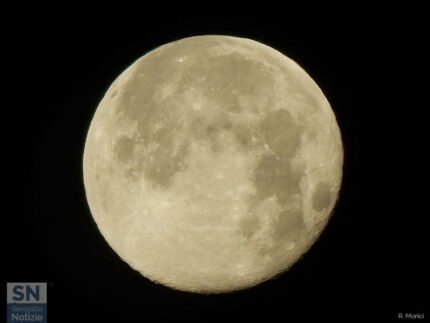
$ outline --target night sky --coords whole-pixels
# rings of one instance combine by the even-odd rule
[[[178,4],[173,8],[169,4],[126,6],[119,2],[113,8],[77,7],[71,1],[60,6],[23,6],[9,13],[16,18],[6,31],[8,45],[3,50],[13,58],[4,61],[4,68],[13,72],[7,80],[10,100],[3,108],[4,172],[6,176],[3,215],[6,241],[3,280],[4,296],[7,282],[48,282],[48,322],[143,322],[183,320],[190,322],[254,320],[289,322],[325,320],[336,321],[396,321],[398,313],[425,313],[428,308],[428,206],[427,161],[428,97],[428,69],[429,7],[407,5],[363,7],[359,5],[316,7],[310,5],[277,7],[268,3],[245,3],[243,7],[229,3]],[[320,86],[335,112],[344,140],[345,158],[343,185],[335,212],[321,237],[304,257],[285,274],[251,289],[223,295],[201,295],[177,291],[153,283],[134,271],[116,255],[98,231],[86,203],[82,175],[82,158],[85,138],[93,113],[108,87],[122,71],[142,55],[163,44],[186,37],[205,34],[218,34],[251,38],[277,49],[300,64]]]

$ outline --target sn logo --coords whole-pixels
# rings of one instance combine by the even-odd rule
[[[46,303],[46,283],[7,283],[7,293],[8,303]]]
[[[39,301],[40,299],[40,286],[38,285],[37,284],[33,290],[32,286],[27,285],[25,286],[21,285],[17,285],[13,287],[13,295],[12,299],[15,301],[21,301],[25,300],[30,302],[31,301],[31,297],[33,297],[34,301]]]

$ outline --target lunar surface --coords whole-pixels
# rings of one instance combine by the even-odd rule
[[[99,229],[109,244],[123,260],[150,280],[180,290],[201,293],[222,293],[250,287],[286,271],[311,247],[326,225],[337,200],[342,178],[343,150],[340,132],[334,113],[320,88],[298,64],[274,49],[250,39],[214,35],[185,38],[159,47],[137,60],[113,82],[95,112],[86,140],[83,163],[85,189],[91,212]]]

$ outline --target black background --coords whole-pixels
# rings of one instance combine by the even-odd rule
[[[382,322],[396,320],[398,312],[423,313],[428,305],[427,222],[428,215],[425,154],[428,149],[426,134],[429,113],[427,55],[429,11],[426,6],[395,5],[363,7],[359,5],[315,6],[309,3],[299,7],[266,3],[235,5],[231,3],[170,4],[127,6],[118,3],[111,7],[106,3],[104,8],[77,7],[67,2],[61,6],[23,6],[10,13],[15,18],[6,32],[11,43],[7,51],[14,57],[3,62],[12,72],[9,109],[5,106],[3,124],[7,182],[6,209],[4,216],[6,244],[4,283],[16,281],[48,281],[48,322],[83,322],[222,321],[262,319],[268,321],[292,322],[325,319],[344,322],[377,319]],[[82,179],[82,158],[85,136],[93,113],[108,87],[121,72],[139,57],[158,46],[184,37],[205,34],[219,34],[247,37],[264,43],[282,52],[300,64],[319,85],[331,103],[341,129],[345,148],[344,179],[340,198],[334,214],[322,236],[307,254],[286,274],[248,290],[222,295],[201,295],[177,291],[154,284],[129,268],[110,248],[98,231],[87,206]]]

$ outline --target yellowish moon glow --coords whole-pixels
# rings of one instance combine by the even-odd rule
[[[334,113],[320,88],[298,64],[274,49],[250,39],[213,35],[186,38],[161,46],[138,59],[113,82],[96,110],[86,139],[83,163],[86,194],[92,215],[105,239],[121,258],[147,278],[179,290],[203,293],[220,293],[251,287],[288,269],[310,248],[325,227],[337,200],[342,178],[343,150],[340,132]]]

